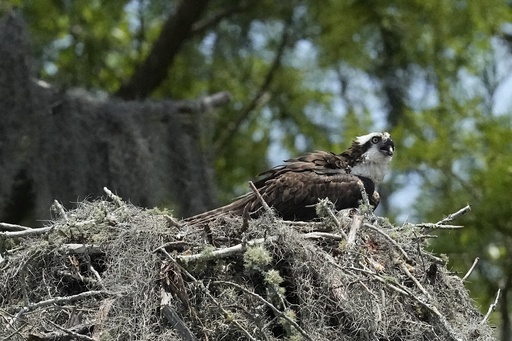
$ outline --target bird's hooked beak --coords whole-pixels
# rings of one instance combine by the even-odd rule
[[[394,152],[394,142],[389,137],[388,139],[381,141],[381,142],[379,146],[379,150],[384,154],[388,156],[393,156]]]

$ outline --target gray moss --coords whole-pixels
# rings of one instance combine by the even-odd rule
[[[120,202],[95,201],[81,203],[63,217],[49,223],[54,228],[46,235],[11,239],[0,274],[0,311],[9,324],[0,329],[0,339],[9,336],[14,340],[67,340],[70,336],[56,326],[90,337],[101,331],[101,340],[154,340],[185,339],[233,340],[237,339],[300,340],[493,340],[491,327],[487,323],[479,324],[482,319],[459,278],[449,274],[441,260],[425,250],[418,228],[411,226],[397,227],[367,212],[353,244],[340,243],[341,233],[328,222],[304,224],[282,221],[270,215],[249,222],[247,229],[239,218],[226,218],[207,228],[174,225],[161,213]],[[36,307],[41,301],[93,292],[90,296],[78,297],[71,301]],[[348,235],[354,210],[340,214],[340,227]],[[84,253],[70,251],[65,246],[70,244],[93,244],[100,247]],[[364,226],[366,221],[381,229],[381,234]],[[393,238],[395,245],[383,236],[382,231]],[[192,255],[199,255],[192,260],[183,261]],[[407,261],[397,246],[407,254]]]

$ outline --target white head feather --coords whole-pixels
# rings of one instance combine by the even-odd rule
[[[381,133],[379,132],[374,132],[369,134],[357,137],[355,140],[358,144],[362,145],[366,144],[376,137],[380,137],[379,142],[371,144],[370,148],[362,155],[362,161],[358,164],[352,167],[351,173],[355,175],[362,176],[370,179],[377,185],[382,182],[389,169],[389,165],[392,159],[392,155],[394,152],[394,147],[390,146],[387,153],[379,148],[383,145],[383,144],[391,140],[390,134],[386,132]]]
[[[373,132],[366,135],[359,136],[355,139],[358,144],[363,145],[368,142],[374,137],[379,136],[383,139],[381,140],[387,140],[392,138],[388,132]]]

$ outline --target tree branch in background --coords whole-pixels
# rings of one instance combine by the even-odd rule
[[[214,27],[218,24],[224,19],[236,14],[242,12],[247,9],[251,6],[257,2],[254,0],[248,0],[250,1],[245,1],[238,4],[237,5],[219,10],[209,17],[202,20],[198,21],[193,25],[190,35],[197,35],[203,33],[209,29]]]
[[[149,54],[127,82],[122,85],[115,95],[126,100],[138,99],[145,98],[150,95],[153,90],[158,87],[167,76],[169,67],[172,63],[175,57],[180,51],[182,46],[191,33],[193,25],[198,21],[208,5],[208,0],[201,0],[191,1],[183,0],[179,5],[174,15],[170,15],[164,23],[160,34],[153,46]]]
[[[282,32],[281,39],[273,60],[268,70],[262,83],[252,99],[248,102],[246,106],[240,110],[238,116],[233,119],[216,141],[214,150],[218,151],[224,148],[227,143],[233,135],[256,107],[258,107],[265,95],[277,71],[281,65],[282,58],[289,39],[289,31],[290,21],[288,21]]]

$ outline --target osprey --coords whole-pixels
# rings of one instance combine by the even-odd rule
[[[328,198],[335,206],[337,210],[358,207],[359,202],[362,198],[359,182],[363,184],[371,205],[376,208],[381,200],[376,188],[383,180],[388,171],[394,152],[394,143],[389,133],[385,132],[375,132],[355,138],[347,150],[339,154],[323,151],[315,151],[296,158],[286,160],[284,164],[266,171],[260,174],[261,178],[253,183],[267,204],[275,210],[284,220],[299,220],[306,221],[316,218],[315,206],[320,199]],[[255,217],[259,216],[263,211],[261,202],[254,193],[247,193],[225,206],[185,219],[184,222],[192,225],[205,224],[228,214]]]

